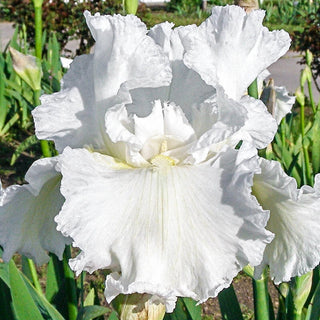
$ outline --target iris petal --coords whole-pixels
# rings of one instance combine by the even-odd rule
[[[173,166],[168,162],[146,168],[120,168],[109,161],[110,157],[80,149],[74,150],[66,149],[62,156],[62,193],[67,200],[56,220],[59,230],[66,236],[71,236],[74,240],[74,245],[82,249],[82,254],[70,263],[77,274],[83,270],[93,271],[102,268],[110,268],[115,272],[122,272],[116,281],[113,275],[108,277],[106,292],[109,299],[120,293],[144,292],[161,296],[167,305],[167,310],[172,310],[170,302],[178,296],[187,296],[202,302],[210,296],[214,296],[231,282],[233,277],[248,263],[255,265],[260,263],[265,245],[273,238],[264,228],[268,216],[250,194],[252,175],[257,163],[254,157],[249,160],[244,158],[240,151],[229,150],[210,162],[195,166]]]
[[[316,182],[314,188],[307,186],[297,189],[297,185],[295,179],[286,175],[278,162],[260,159],[261,169],[261,173],[254,176],[253,194],[257,197],[259,202],[265,210],[270,210],[270,218],[266,228],[275,234],[275,238],[266,248],[264,256],[263,265],[269,264],[270,268],[270,275],[276,284],[286,281],[289,281],[291,277],[298,276],[306,273],[320,263],[320,232],[319,215],[320,197],[319,180],[320,176],[316,175]]]
[[[32,259],[38,264],[43,264],[49,260],[46,250],[54,253],[61,259],[66,244],[70,243],[69,239],[64,237],[61,233],[56,230],[56,224],[53,219],[61,209],[64,199],[60,193],[60,188],[61,174],[54,169],[57,162],[57,158],[47,158],[36,161],[29,170],[26,178],[30,183],[22,186],[15,185],[2,190],[0,201],[0,243],[4,250],[2,258],[7,262],[16,251]]]

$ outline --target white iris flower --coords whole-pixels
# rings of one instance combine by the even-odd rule
[[[52,239],[59,237],[66,243],[70,237],[82,253],[70,261],[71,267],[79,274],[83,269],[91,272],[103,268],[113,271],[107,278],[105,294],[109,302],[120,293],[146,293],[157,296],[166,306],[167,311],[173,310],[177,296],[190,297],[201,302],[217,294],[231,283],[234,276],[247,264],[259,266],[264,258],[265,247],[273,240],[273,234],[265,229],[269,216],[269,208],[262,208],[251,193],[253,180],[258,180],[261,170],[255,148],[265,148],[272,140],[277,128],[276,122],[261,101],[242,95],[250,83],[268,66],[284,54],[290,44],[289,36],[284,32],[270,32],[260,24],[264,13],[256,11],[247,16],[238,6],[214,7],[212,16],[199,27],[190,26],[173,29],[170,23],[159,24],[148,33],[144,24],[134,16],[105,16],[85,14],[88,25],[96,42],[94,54],[82,56],[75,59],[63,80],[63,86],[60,92],[42,97],[42,104],[33,111],[38,139],[52,139],[61,155],[57,158],[37,161],[28,176],[29,185],[20,189],[31,194],[22,201],[13,203],[19,193],[14,186],[3,191],[0,213],[0,242],[4,247],[6,259],[16,250],[42,261],[37,255],[39,243],[42,249],[60,253],[61,241],[52,249]],[[38,215],[52,228],[57,223],[55,234],[40,232],[41,224],[33,225],[35,236],[31,236],[27,224],[32,223],[31,214]],[[65,200],[62,206],[60,193],[56,191],[57,205],[50,209],[55,195],[48,190],[51,185],[53,191],[59,189]],[[21,239],[10,238],[10,228],[20,229]],[[13,217],[14,211],[19,211],[24,223],[16,225],[17,216]],[[23,203],[37,203],[40,199],[42,204],[27,210]],[[31,239],[27,249],[22,244],[26,238]],[[259,200],[259,184],[254,191]],[[39,174],[43,175],[43,182],[39,184]],[[41,163],[43,168],[38,172],[36,168]],[[235,148],[242,141],[241,149]]]

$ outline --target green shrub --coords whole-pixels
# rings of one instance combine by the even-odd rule
[[[171,0],[171,1],[167,3],[167,9],[170,11],[174,11],[179,13],[183,15],[189,14],[196,13],[201,9],[202,3],[203,0]],[[209,6],[214,6],[216,5],[223,6],[227,4],[232,4],[235,2],[232,0],[207,0]]]
[[[312,2],[309,0],[264,0],[261,5],[262,9],[266,10],[266,15],[265,22],[268,22],[274,24],[299,25],[305,25],[305,18],[309,15],[316,12],[320,5],[320,0],[313,0]]]
[[[293,36],[293,40],[292,47],[294,50],[303,52],[309,49],[313,55],[313,60],[311,64],[311,68],[313,73],[314,78],[320,77],[320,8],[318,11],[309,15],[305,20],[305,26],[302,32],[297,32],[299,31],[294,32]],[[304,64],[306,62],[304,57],[300,62]]]
[[[86,1],[81,3],[74,0],[70,0],[67,4],[62,0],[53,0],[55,1],[44,0],[43,5],[43,28],[49,33],[55,32],[62,49],[70,39],[80,39],[80,45],[77,54],[85,53],[94,43],[82,14],[85,10],[89,10],[93,14],[98,11],[102,14],[112,14],[118,12],[122,9],[122,0],[107,0],[103,1],[99,0]],[[30,44],[34,46],[34,14],[32,0],[2,0],[2,5],[0,8],[0,14],[4,19],[20,25],[25,25],[27,32],[27,39]]]

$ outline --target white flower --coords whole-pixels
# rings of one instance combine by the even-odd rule
[[[303,275],[318,265],[320,261],[320,225],[319,221],[320,215],[319,211],[320,201],[319,175],[316,175],[314,189],[307,185],[297,190],[297,184],[295,179],[286,175],[278,162],[274,161],[270,161],[260,158],[261,173],[254,175],[253,193],[257,198],[259,202],[265,210],[270,210],[270,218],[266,228],[275,234],[275,238],[266,248],[263,261],[260,267],[256,269],[258,278],[265,265],[270,265],[270,276],[277,285],[281,282],[288,281],[293,277]]]
[[[255,149],[265,147],[272,140],[277,128],[275,121],[260,101],[241,94],[255,77],[286,50],[290,41],[286,33],[270,33],[261,26],[262,13],[253,12],[247,18],[241,9],[233,6],[213,9],[213,16],[198,28],[194,26],[183,27],[172,30],[172,25],[167,23],[156,26],[148,35],[145,25],[135,16],[104,16],[85,14],[88,25],[96,41],[95,54],[77,57],[63,80],[63,88],[59,93],[42,97],[42,104],[33,111],[38,138],[54,140],[61,155],[55,168],[62,175],[61,190],[65,202],[55,219],[62,234],[73,239],[73,245],[81,248],[81,253],[69,263],[77,273],[105,268],[113,272],[107,277],[105,294],[109,302],[120,293],[145,293],[157,296],[166,306],[167,311],[172,311],[177,296],[186,296],[202,302],[229,286],[234,276],[248,263],[254,266],[261,264],[265,247],[274,236],[264,229],[268,219],[268,212],[264,211],[251,193],[253,175],[261,173]],[[205,49],[215,59],[213,68],[211,59],[205,60],[203,56],[194,54],[194,42],[199,38]],[[202,33],[210,33],[214,25],[215,46],[210,46],[211,36],[201,38]],[[248,60],[238,69],[239,58],[236,51],[249,56]],[[203,72],[210,69],[212,78],[207,78]],[[223,73],[229,73],[230,85],[223,76]],[[238,38],[229,34],[236,29]],[[241,140],[243,144],[240,149],[235,149]],[[271,51],[272,59],[266,59]]]
[[[2,190],[0,194],[0,243],[4,250],[2,258],[7,262],[15,252],[19,252],[34,260],[38,264],[42,264],[49,261],[49,257],[45,250],[55,253],[61,259],[66,244],[70,244],[70,240],[62,236],[62,234],[56,230],[56,224],[53,219],[59,212],[63,204],[64,200],[60,192],[60,187],[61,175],[54,169],[58,158],[48,158],[35,161],[26,174],[26,180],[30,183],[22,186],[15,185]]]

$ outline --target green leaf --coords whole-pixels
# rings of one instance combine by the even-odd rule
[[[318,111],[315,116],[314,125],[313,123],[312,130],[312,145],[311,149],[312,159],[313,173],[315,174],[320,172],[320,111]]]
[[[89,306],[94,305],[95,296],[95,292],[94,288],[91,288],[91,289],[88,294],[84,302],[84,306]]]
[[[80,309],[77,318],[77,320],[89,320],[94,319],[103,315],[108,312],[110,312],[110,309],[105,307],[99,306],[95,306],[86,306]]]
[[[16,112],[16,114],[14,114],[10,120],[5,124],[0,132],[0,136],[6,134],[9,130],[19,118],[19,116]]]
[[[232,284],[230,286],[219,293],[218,298],[221,312],[223,320],[243,320],[243,318],[239,303],[233,287]]]
[[[53,305],[51,305],[49,301],[46,299],[44,295],[40,294],[39,293],[34,287],[28,279],[23,275],[22,276],[24,281],[32,297],[38,308],[41,312],[43,316],[45,319],[60,320],[65,320],[65,318],[59,313],[57,309],[55,309]]]
[[[165,314],[164,320],[191,320],[190,316],[186,309],[185,305],[182,299],[180,298],[178,298],[175,309],[172,313]]]
[[[0,70],[0,131],[4,125],[8,110],[7,102],[5,98],[5,83],[6,79],[3,70],[3,59],[1,55],[0,58],[0,63],[1,61]]]
[[[10,291],[6,283],[1,279],[0,280],[0,320],[15,320],[11,306],[12,302]]]
[[[30,293],[20,273],[16,267],[12,259],[9,264],[9,273],[11,292],[13,307],[18,320],[43,320],[43,318],[33,299],[32,298]]]
[[[39,142],[35,135],[32,135],[27,138],[22,142],[20,144],[16,149],[12,156],[10,164],[12,166],[23,152],[31,146],[38,143]]]
[[[320,281],[317,286],[313,296],[307,310],[307,314],[306,315],[305,320],[319,320],[320,318]]]
[[[9,273],[9,264],[7,263],[0,263],[0,280],[1,278],[8,287],[10,286]]]
[[[108,318],[108,320],[119,320],[119,318],[116,312],[114,311],[112,311]]]
[[[68,318],[68,308],[66,296],[66,284],[64,275],[63,262],[59,260],[56,256],[52,254],[50,260],[48,264],[47,272],[46,293],[46,297],[50,303],[54,305],[61,314],[66,318]]]
[[[202,310],[200,305],[196,305],[196,303],[193,299],[189,298],[182,298],[187,310],[189,313],[192,320],[201,320],[201,314]]]

